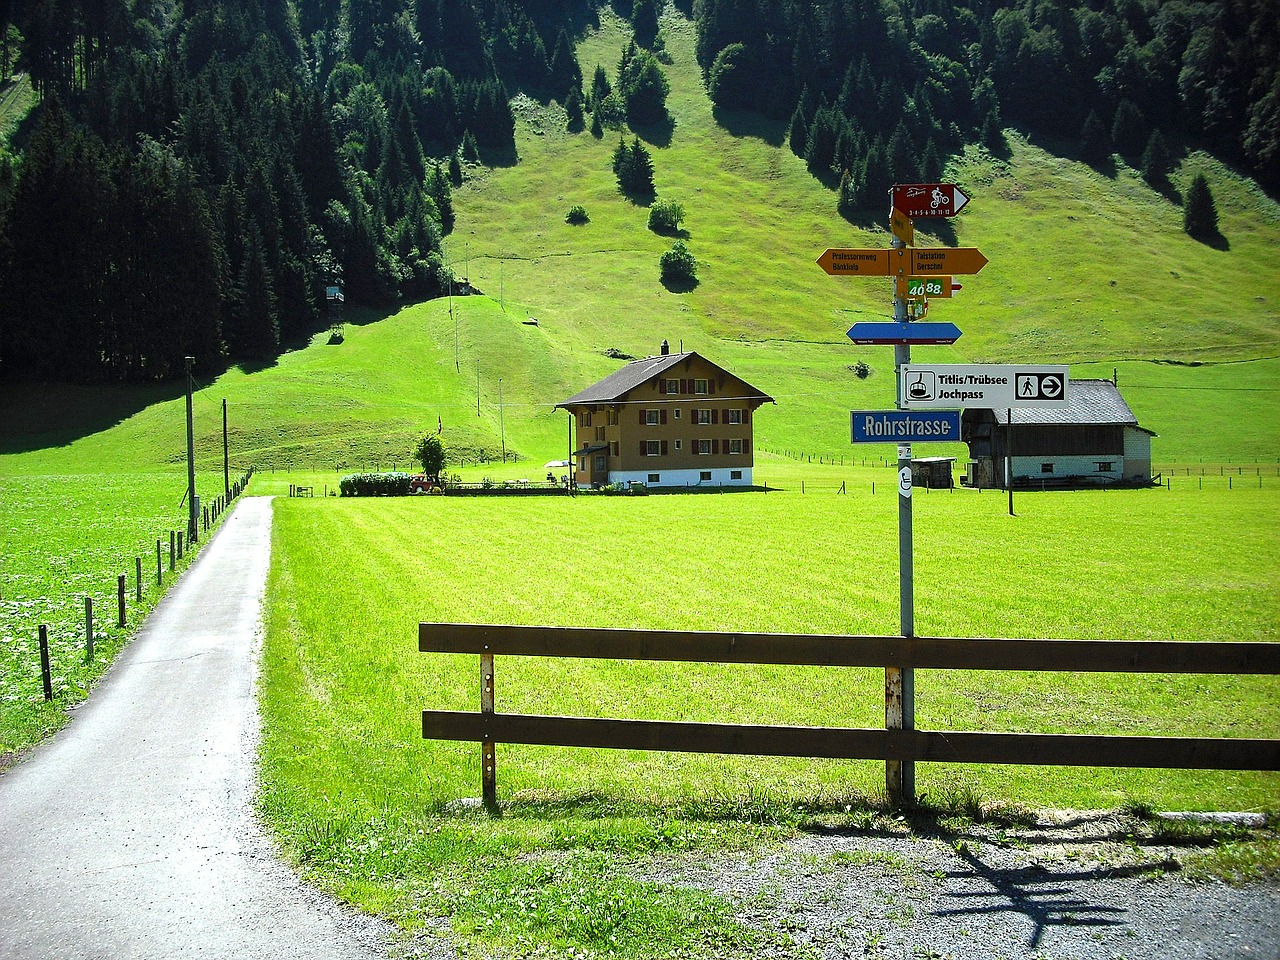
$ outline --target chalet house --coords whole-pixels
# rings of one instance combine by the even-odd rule
[[[636,360],[556,406],[571,413],[575,435],[576,484],[593,486],[639,482],[651,487],[748,486],[752,484],[754,411],[772,398],[695,352],[670,353],[665,340],[659,356]]]
[[[1145,485],[1151,483],[1151,439],[1156,434],[1138,425],[1137,419],[1111,380],[1071,380],[1068,391],[1069,406],[1055,409],[966,409],[962,415],[962,438],[969,447],[970,459],[963,485],[981,488],[1006,488],[1010,474],[1014,487],[1057,487],[1111,485]]]

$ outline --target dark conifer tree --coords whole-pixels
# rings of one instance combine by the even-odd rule
[[[1184,231],[1194,238],[1202,240],[1211,239],[1218,235],[1218,215],[1210,187],[1204,174],[1197,172],[1188,190],[1184,204]]]
[[[640,46],[647,49],[652,49],[659,29],[657,0],[633,0],[631,20],[635,42]]]
[[[1108,131],[1095,112],[1090,111],[1084,122],[1081,132],[1080,148],[1082,160],[1087,163],[1097,165],[1105,162],[1110,158],[1112,151],[1112,144]]]
[[[584,127],[585,120],[581,98],[577,86],[571,86],[565,100],[565,107],[567,118],[567,129],[571,132],[580,132]]]
[[[1142,155],[1141,164],[1141,171],[1144,178],[1149,184],[1161,184],[1165,182],[1173,161],[1171,152],[1161,131],[1157,128],[1153,130]]]

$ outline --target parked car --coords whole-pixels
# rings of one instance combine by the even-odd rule
[[[437,490],[443,492],[444,486],[442,482],[427,475],[423,474],[410,476],[409,487],[410,494],[427,494],[433,490]]]

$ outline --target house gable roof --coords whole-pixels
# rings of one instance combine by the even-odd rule
[[[1136,417],[1111,380],[1073,380],[1068,381],[1068,406],[1052,408],[1019,407],[1012,410],[1014,425],[1116,425],[1129,426],[1151,433],[1140,426]],[[1010,410],[997,409],[992,411],[997,424],[1008,425]]]
[[[687,359],[696,357],[715,369],[729,375],[728,371],[690,351],[635,360],[569,398],[557,404],[555,408],[565,408],[586,404],[618,402],[634,389],[645,384]],[[743,381],[741,381],[749,390],[752,398],[765,402],[773,402],[772,398]]]

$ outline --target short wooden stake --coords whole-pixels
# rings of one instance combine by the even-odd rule
[[[182,559],[184,555],[184,533],[180,530],[177,534],[177,555],[178,559]]]
[[[156,545],[156,565],[157,585],[162,584],[162,541],[157,538]]]
[[[86,662],[92,662],[94,658],[94,631],[92,599],[89,595],[84,598],[85,614],[86,638],[85,650],[86,650]]]
[[[135,596],[136,602],[141,603],[142,599],[142,561],[140,556],[135,556],[135,574],[136,592]]]
[[[123,629],[126,625],[126,583],[127,579],[126,575],[122,574],[118,576],[117,583],[118,617],[118,626]]]
[[[47,625],[41,624],[39,628],[39,650],[41,665],[44,696],[46,701],[51,701],[53,696],[48,646],[48,630]]]
[[[171,530],[169,540],[169,570],[173,572],[176,568],[176,531]]]

